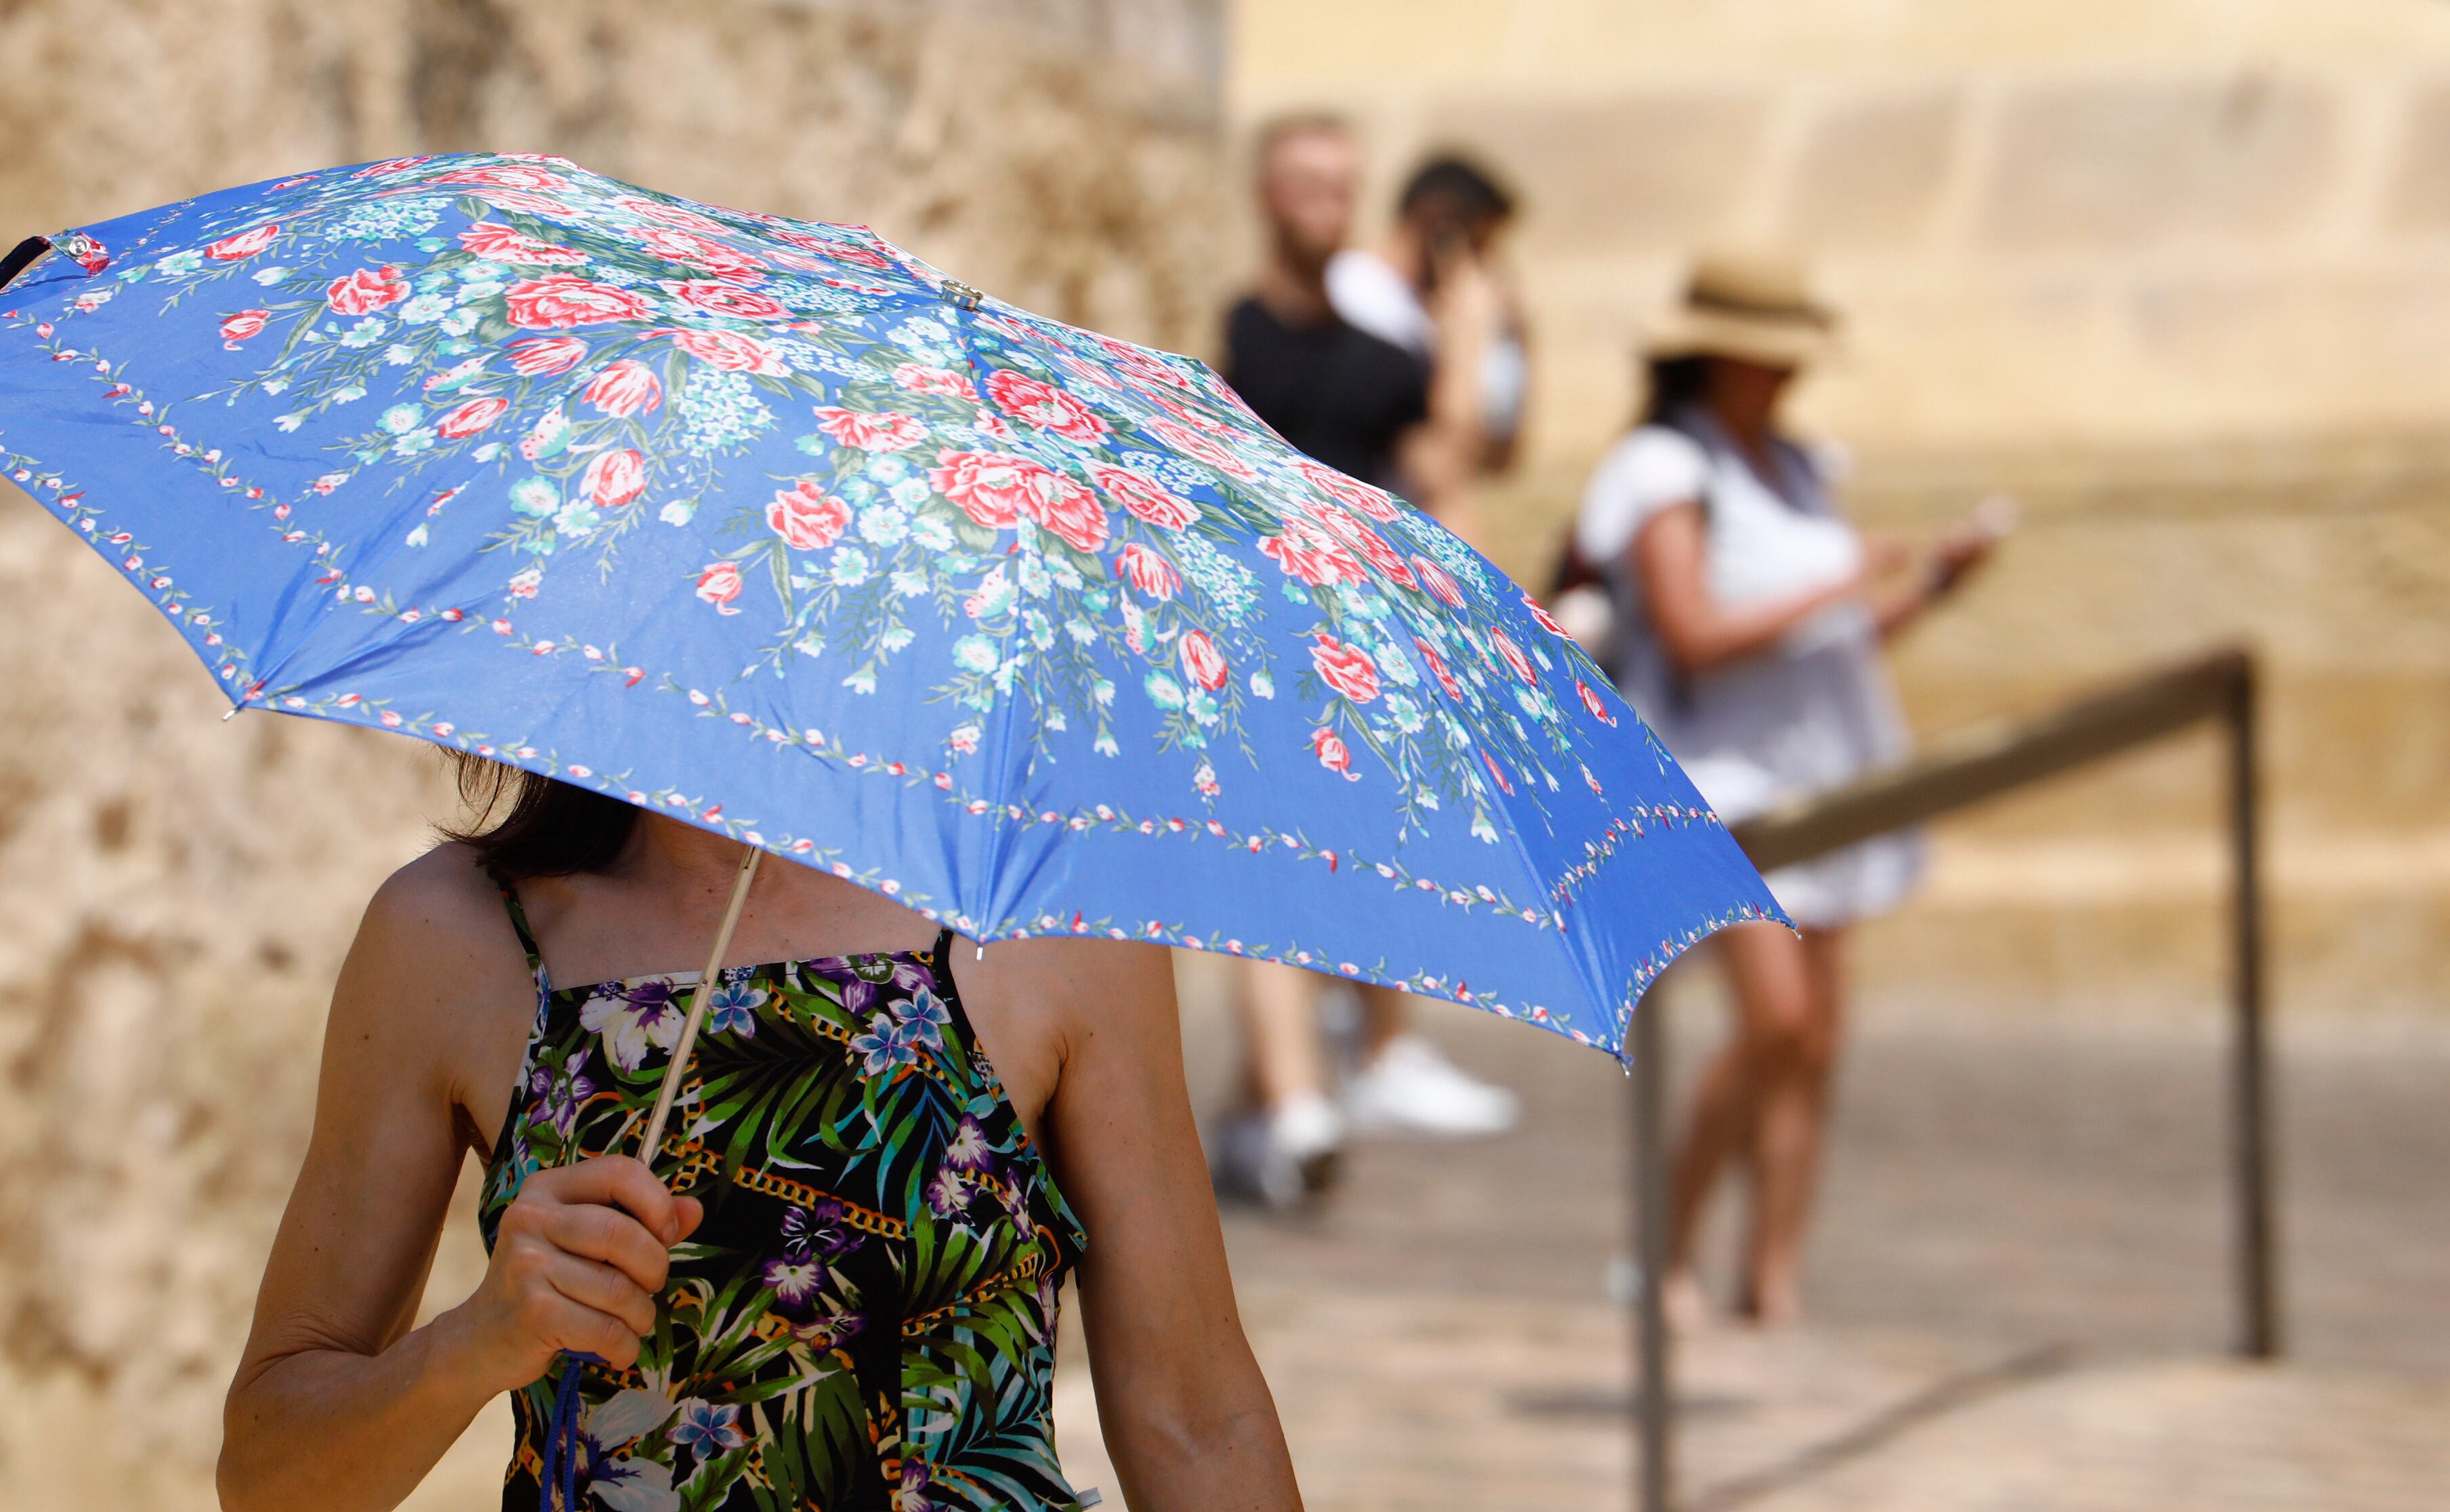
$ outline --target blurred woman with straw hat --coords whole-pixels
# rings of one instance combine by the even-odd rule
[[[1575,526],[1574,552],[1608,589],[1613,630],[1604,649],[1623,690],[1723,818],[1734,822],[1903,756],[1908,739],[1881,662],[1881,644],[1951,591],[1994,543],[2001,521],[1972,525],[1917,552],[1898,543],[1870,544],[1833,507],[1831,462],[1781,428],[1779,404],[1799,372],[1831,353],[1837,320],[1792,261],[1759,253],[1706,256],[1644,349],[1650,391],[1639,424],[1608,453],[1589,481]],[[1688,1324],[1708,1311],[1693,1265],[1697,1227],[1716,1176],[1731,1155],[1750,1170],[1752,1219],[1744,1255],[1740,1310],[1765,1323],[1797,1315],[1800,1249],[1815,1176],[1844,996],[1843,944],[1848,924],[1896,905],[1913,882],[1919,860],[1911,837],[1888,837],[1773,874],[1767,881],[1800,934],[1770,924],[1740,926],[1720,936],[1734,988],[1738,1030],[1705,1076],[1679,1162],[1672,1208],[1670,1304]]]

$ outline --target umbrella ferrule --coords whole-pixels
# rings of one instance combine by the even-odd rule
[[[980,290],[959,280],[946,278],[941,291],[957,306],[964,310],[975,311],[983,296]]]

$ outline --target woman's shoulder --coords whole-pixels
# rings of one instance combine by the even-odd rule
[[[1579,546],[1589,560],[1605,560],[1619,554],[1650,516],[1673,505],[1697,501],[1708,485],[1709,454],[1693,437],[1664,424],[1645,423],[1626,434],[1604,455],[1585,489],[1578,528]]]
[[[391,1002],[408,999],[451,1006],[476,1006],[505,997],[521,998],[530,979],[525,953],[497,882],[486,872],[471,846],[446,842],[395,871],[377,890],[365,909],[350,957],[349,971]]]

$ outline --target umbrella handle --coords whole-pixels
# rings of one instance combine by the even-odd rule
[[[679,1038],[673,1047],[658,1097],[641,1141],[639,1158],[652,1168],[685,1068],[690,1056],[724,960],[727,955],[763,853],[759,845],[747,844],[726,911],[715,937],[708,962],[690,999]]]

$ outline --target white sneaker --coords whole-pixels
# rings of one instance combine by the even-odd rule
[[[1387,1042],[1376,1056],[1348,1080],[1344,1092],[1346,1117],[1358,1130],[1403,1131],[1458,1136],[1496,1134],[1511,1128],[1520,1116],[1519,1099],[1507,1090],[1476,1080],[1458,1069],[1429,1039],[1409,1033]]]
[[[1233,1115],[1219,1133],[1211,1153],[1212,1177],[1220,1192],[1254,1199],[1279,1212],[1295,1210],[1324,1192],[1333,1182],[1344,1132],[1342,1118],[1324,1095],[1312,1093],[1298,1095],[1274,1110],[1247,1109]]]

